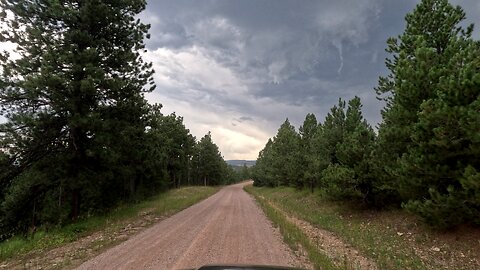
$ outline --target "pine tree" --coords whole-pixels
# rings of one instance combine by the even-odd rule
[[[445,0],[424,0],[406,17],[407,23],[405,32],[397,39],[389,40],[389,52],[393,54],[393,59],[387,61],[387,66],[391,71],[390,78],[381,78],[378,92],[388,94],[387,106],[383,113],[384,122],[380,125],[377,164],[380,180],[377,186],[382,186],[389,190],[396,190],[405,202],[404,206],[423,217],[430,224],[440,227],[447,227],[467,221],[478,223],[480,204],[478,197],[479,189],[475,183],[478,178],[478,136],[479,118],[478,114],[479,82],[479,43],[471,38],[473,24],[464,29],[460,24],[465,18],[465,12],[459,7],[454,7]]]
[[[371,184],[370,159],[375,137],[373,130],[363,117],[361,110],[362,106],[360,98],[356,97],[348,102],[348,106],[345,113],[345,102],[340,100],[338,105],[334,106],[331,111],[327,116],[322,129],[318,151],[325,152],[319,156],[325,156],[329,158],[324,161],[329,161],[327,166],[323,168],[322,175],[323,186],[331,197],[337,199],[362,199],[367,201],[372,189]]]
[[[480,166],[478,131],[480,130],[479,100],[480,96],[480,44],[474,41],[468,36],[450,37],[447,47],[438,57],[440,65],[435,68],[442,75],[438,81],[431,81],[436,90],[433,97],[423,102],[418,117],[418,121],[413,127],[411,136],[412,144],[408,151],[400,160],[400,168],[403,173],[401,177],[401,190],[405,197],[412,200],[406,205],[409,210],[420,214],[430,224],[440,227],[449,227],[466,221],[480,223],[480,201],[478,195],[480,191],[478,184],[478,173]],[[424,48],[432,52],[435,48]]]
[[[209,131],[196,145],[195,153],[193,158],[196,171],[196,178],[198,184],[209,185],[218,185],[223,184],[226,180],[225,162],[219,150],[217,145],[213,142]]]
[[[336,164],[339,162],[337,156],[337,145],[343,142],[344,138],[345,130],[346,126],[345,117],[345,110],[346,102],[339,98],[338,104],[332,107],[330,111],[327,115],[322,126],[323,132],[322,130],[321,142],[319,143],[320,151],[324,152],[323,156],[327,157],[328,163]]]
[[[276,155],[274,151],[272,139],[269,139],[266,144],[264,148],[260,151],[255,165],[252,170],[252,177],[254,181],[254,186],[274,186],[276,182],[275,170],[273,167],[273,163]]]
[[[336,158],[341,165],[352,168],[355,168],[360,162],[365,161],[371,152],[375,136],[372,128],[363,117],[361,109],[362,105],[359,97],[356,97],[349,101],[345,119],[345,127],[343,135],[343,141],[336,145]]]
[[[251,179],[251,173],[249,167],[248,168],[246,164],[244,164],[241,169],[239,173],[239,178],[240,176],[239,180],[246,180]]]
[[[452,7],[447,0],[423,0],[414,11],[406,16],[406,30],[397,38],[389,38],[387,51],[393,56],[385,61],[391,75],[379,78],[379,85],[376,89],[377,93],[387,102],[386,108],[382,111],[383,121],[380,125],[379,132],[378,146],[375,152],[377,186],[380,192],[389,195],[384,198],[385,202],[392,201],[398,201],[399,178],[403,173],[399,168],[399,158],[408,152],[413,143],[411,136],[421,110],[422,103],[434,97],[436,92],[436,84],[445,73],[441,67],[446,63],[445,52],[451,40],[457,37],[466,38],[470,36],[473,29],[472,25],[465,29],[457,25],[466,17],[460,7]],[[400,192],[403,197],[411,192]]]
[[[140,164],[143,170],[142,173],[146,179],[150,179],[150,183],[143,184],[147,190],[154,191],[165,189],[168,187],[178,187],[185,184],[190,184],[191,176],[191,161],[195,144],[195,139],[184,125],[182,117],[178,116],[174,113],[165,116],[160,111],[162,106],[158,105],[151,105],[147,117],[148,128],[147,129],[147,137],[145,143],[147,152],[145,153],[144,158]]]
[[[148,109],[143,93],[154,89],[151,64],[143,61],[138,51],[144,49],[143,39],[147,36],[149,27],[134,18],[145,8],[146,3],[142,0],[109,1],[93,0],[82,1],[26,0],[16,1],[2,0],[2,8],[14,15],[12,20],[3,11],[1,19],[9,31],[2,31],[2,41],[10,41],[18,45],[17,50],[21,57],[15,61],[1,56],[2,73],[0,79],[1,92],[0,99],[2,109],[8,120],[2,127],[11,157],[15,160],[17,174],[8,188],[7,197],[2,205],[3,211],[12,211],[12,216],[23,211],[33,218],[27,222],[33,226],[39,222],[57,222],[69,216],[75,218],[80,215],[82,210],[104,207],[133,192],[131,181],[138,181],[146,123],[144,117]],[[32,196],[26,204],[20,194]]]
[[[269,186],[273,187],[280,186],[299,186],[301,179],[301,157],[300,136],[296,131],[294,126],[292,126],[287,118],[278,130],[276,136],[268,141],[264,149],[260,153],[253,171],[254,184],[257,186]]]
[[[365,202],[369,203],[373,194],[371,166],[371,156],[375,140],[375,134],[372,128],[363,117],[361,109],[362,105],[359,97],[356,97],[348,102],[348,107],[346,112],[344,140],[336,148],[338,161],[341,166],[350,170],[353,174],[353,182],[340,186],[346,196],[359,197]]]
[[[303,124],[299,129],[301,154],[300,166],[299,169],[302,173],[300,176],[301,177],[297,184],[302,187],[309,187],[313,193],[314,188],[319,177],[319,166],[320,162],[319,161],[318,152],[315,146],[315,139],[317,135],[319,128],[316,118],[314,114],[307,114]]]
[[[193,151],[194,139],[190,134],[188,129],[186,129],[183,123],[183,118],[174,113],[170,115],[162,117],[160,125],[158,128],[163,135],[163,140],[161,141],[165,148],[167,157],[166,164],[166,169],[169,173],[169,177],[172,187],[179,187],[183,181],[187,180],[188,172],[184,169],[188,167],[188,161],[191,157]]]
[[[295,186],[299,180],[300,174],[299,170],[300,162],[300,147],[299,136],[294,127],[287,118],[283,124],[282,124],[273,140],[273,145],[275,156],[272,164],[274,169],[277,183],[276,186],[284,185],[285,186]]]

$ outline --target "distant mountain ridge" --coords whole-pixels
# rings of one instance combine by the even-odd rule
[[[244,163],[247,167],[251,167],[255,165],[256,164],[256,160],[226,160],[227,164],[231,165],[232,166],[244,166]]]

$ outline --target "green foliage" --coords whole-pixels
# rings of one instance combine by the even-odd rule
[[[195,139],[184,126],[182,117],[173,114],[165,116],[160,111],[161,105],[148,105],[143,95],[154,89],[152,64],[142,60],[140,51],[145,49],[144,39],[149,37],[149,25],[143,24],[136,16],[145,9],[146,0],[107,1],[101,0],[74,1],[32,0],[2,0],[1,22],[5,29],[1,33],[0,40],[18,44],[16,51],[21,57],[13,61],[4,51],[0,56],[0,101],[1,113],[9,121],[0,127],[0,241],[18,232],[35,231],[39,226],[53,227],[66,224],[94,213],[106,211],[125,201],[136,201],[168,188],[193,183],[193,152],[202,157],[202,163],[197,168],[209,184],[219,184],[233,175],[211,140],[195,144]]]
[[[374,143],[375,137],[373,130],[363,117],[361,110],[362,106],[359,98],[356,97],[348,102],[348,107],[345,113],[344,109],[345,103],[340,101],[338,107],[334,106],[325,120],[323,138],[327,143],[328,154],[330,157],[330,164],[323,172],[322,186],[333,198],[342,199],[362,199],[367,202],[372,195],[372,179],[370,173],[370,158]],[[318,151],[323,151],[321,147]]]
[[[273,166],[272,166],[275,155],[273,147],[273,142],[270,138],[267,143],[263,149],[259,153],[256,164],[253,169],[252,174],[254,181],[254,186],[274,186],[275,176],[275,170]]]
[[[210,131],[195,145],[192,161],[192,164],[194,180],[193,180],[195,184],[212,185],[220,185],[228,182],[232,177],[232,173],[231,169],[224,160],[216,144],[212,140]]]
[[[468,166],[465,170],[464,174],[460,181],[462,189],[461,197],[462,195],[461,201],[463,205],[465,210],[463,218],[474,223],[475,224],[480,225],[480,173],[473,168],[472,166]]]
[[[298,188],[299,187],[309,187],[312,191],[317,184],[319,176],[319,171],[321,171],[321,157],[317,154],[316,147],[316,140],[315,140],[318,136],[319,129],[320,127],[314,114],[307,114],[303,124],[299,129],[300,139],[300,148],[301,153],[300,158],[300,177],[296,184]]]
[[[151,64],[143,61],[138,51],[144,48],[143,39],[147,36],[148,26],[134,19],[145,7],[145,1],[122,1],[113,3],[102,1],[78,1],[67,4],[56,1],[5,1],[1,2],[4,10],[11,12],[13,18],[2,15],[1,20],[8,30],[2,32],[2,39],[18,44],[16,51],[21,57],[17,60],[1,57],[2,72],[0,79],[2,88],[0,102],[8,122],[1,126],[2,142],[13,162],[15,174],[5,176],[11,182],[5,190],[5,200],[0,208],[4,216],[18,216],[12,219],[2,219],[2,231],[19,226],[17,222],[34,227],[40,224],[64,222],[66,209],[68,217],[75,219],[91,209],[110,207],[123,197],[134,195],[129,181],[138,181],[139,169],[143,155],[145,122],[143,117],[148,111],[143,93],[154,89]],[[25,201],[24,196],[29,196],[30,200]]]
[[[414,226],[416,221],[398,210],[379,212],[367,211],[356,204],[340,201],[331,201],[326,193],[321,190],[317,190],[313,193],[305,190],[301,190],[285,187],[272,188],[256,187],[246,187],[247,192],[253,193],[272,221],[277,223],[274,216],[269,215],[265,205],[275,205],[277,213],[281,209],[285,216],[293,217],[308,222],[314,227],[328,231],[332,233],[347,245],[357,250],[362,254],[375,261],[378,269],[439,269],[446,266],[438,262],[438,256],[434,255],[426,258],[418,256],[418,248],[423,247],[427,252],[432,246],[432,239],[435,239],[437,234],[420,227],[421,233],[416,238],[416,242],[413,246],[410,238],[396,234]],[[333,258],[333,262],[344,267],[346,261],[348,266],[341,269],[358,269],[358,262],[353,262],[352,257],[347,255],[345,262],[339,257]],[[313,240],[319,242],[314,248],[322,253],[323,247],[319,244],[324,241],[320,239]],[[456,269],[466,268],[464,264],[458,263]],[[451,251],[459,252],[455,247],[450,247]],[[420,235],[424,236],[426,240],[420,240]]]
[[[348,108],[345,110],[346,102],[340,99],[338,105],[333,106],[323,124],[319,124],[313,114],[308,114],[298,134],[288,120],[280,127],[276,136],[268,142],[264,149],[260,152],[253,174],[256,186],[294,186],[298,188],[307,187],[312,191],[317,187],[323,188],[336,199],[362,199],[367,202],[372,195],[372,177],[370,172],[371,154],[373,148],[375,137],[373,130],[363,117],[361,111],[361,106],[360,98],[356,97],[348,102]]]
[[[298,184],[300,173],[298,169],[301,165],[300,144],[300,138],[294,127],[290,123],[288,119],[286,119],[279,129],[276,136],[272,139],[270,139],[264,149],[259,154],[253,173],[253,178],[256,186],[261,186],[265,185],[270,186],[289,185],[294,186]]]
[[[300,154],[299,136],[293,125],[292,126],[287,118],[279,129],[277,134],[274,138],[273,142],[274,142],[273,146],[276,157],[273,165],[276,170],[277,185],[288,185],[293,186],[298,179],[300,173],[298,169],[300,162]]]
[[[329,196],[334,199],[349,199],[361,197],[361,193],[358,191],[356,182],[355,177],[355,173],[352,169],[342,166],[338,164],[331,164],[323,171],[323,175],[322,179],[323,185]]]
[[[190,163],[193,155],[195,143],[195,139],[184,125],[182,116],[178,116],[174,113],[170,115],[164,116],[160,111],[161,108],[158,104],[151,107],[148,117],[149,121],[147,130],[148,140],[148,144],[147,153],[142,167],[145,174],[151,174],[151,179],[163,179],[167,181],[159,182],[155,184],[162,188],[171,187],[178,187],[184,184],[189,184],[190,170],[191,172]],[[145,166],[145,162],[149,162],[148,166]]]
[[[460,26],[466,15],[460,7],[454,7],[446,0],[423,0],[414,11],[406,16],[406,30],[397,38],[389,38],[387,51],[392,55],[385,62],[391,74],[380,78],[376,94],[387,103],[382,112],[383,122],[379,124],[378,138],[369,124],[362,118],[360,98],[355,97],[347,103],[341,99],[332,107],[322,124],[318,122],[313,114],[307,115],[298,135],[288,122],[284,123],[277,134],[260,153],[254,171],[255,185],[309,187],[313,190],[318,186],[333,199],[360,201],[375,207],[403,206],[410,211],[417,214],[433,227],[445,228],[464,223],[479,223],[480,201],[479,197],[480,145],[480,57],[480,43],[472,39],[473,24],[467,27]]]
[[[413,213],[419,214],[426,223],[434,227],[444,229],[467,222],[471,222],[480,226],[480,174],[471,166],[466,168],[464,175],[460,180],[460,187],[456,188],[452,185],[446,188],[446,192],[440,193],[434,188],[430,188],[429,193],[429,198],[425,200],[411,200],[403,206]]]
[[[248,167],[246,162],[242,165],[244,166],[234,165],[229,164],[228,168],[229,174],[228,172],[229,177],[227,183],[236,183],[238,182],[252,179],[252,169],[249,165]]]
[[[286,215],[279,210],[273,207],[269,201],[265,199],[263,194],[258,190],[248,186],[247,185],[244,189],[255,197],[269,219],[279,228],[280,232],[283,236],[284,241],[294,250],[297,250],[300,246],[307,251],[308,256],[315,269],[351,269],[346,267],[338,267],[332,259],[328,256],[327,256],[323,250],[319,250],[317,245],[313,244],[309,236],[304,233],[298,226],[287,219]]]
[[[478,56],[480,52],[479,43],[471,39],[473,25],[463,28],[459,25],[465,18],[465,12],[459,7],[454,7],[445,0],[424,0],[406,17],[407,25],[404,33],[397,39],[390,39],[388,51],[393,54],[393,60],[387,60],[387,66],[392,74],[387,78],[381,78],[377,91],[389,94],[387,106],[383,113],[384,122],[380,125],[378,149],[375,156],[377,164],[382,164],[376,174],[381,184],[391,190],[396,190],[407,209],[418,214],[430,224],[442,228],[473,220],[469,212],[478,211],[478,202],[465,206],[465,187],[461,184],[466,168],[479,169],[478,140],[479,121],[478,110],[478,99],[480,92],[478,71],[480,67]]]
[[[81,237],[99,231],[107,236],[117,231],[121,230],[123,235],[125,226],[134,222],[138,222],[138,218],[146,212],[150,213],[156,217],[163,217],[171,215],[184,209],[215,193],[219,189],[210,187],[184,187],[159,194],[141,202],[137,203],[121,205],[109,212],[95,215],[79,220],[75,223],[67,225],[63,227],[48,228],[41,228],[32,235],[26,236],[18,235],[0,243],[0,260],[4,261],[10,258],[19,257],[23,256],[33,250],[38,251],[44,251],[76,240]],[[105,243],[119,241],[114,237],[105,237]],[[152,222],[157,219],[144,220],[141,222]]]
[[[251,179],[251,170],[247,166],[245,163],[243,167],[242,167],[240,172],[239,173],[239,180],[244,180]]]
[[[399,160],[409,149],[414,144],[412,133],[419,118],[422,103],[436,96],[437,82],[451,71],[455,71],[456,67],[450,70],[445,68],[449,58],[447,52],[450,45],[458,38],[469,38],[473,29],[473,25],[465,29],[457,25],[465,18],[465,14],[461,8],[451,6],[447,0],[423,0],[414,11],[406,16],[407,25],[404,33],[397,38],[389,38],[387,51],[393,56],[385,62],[391,73],[389,77],[380,77],[377,93],[386,96],[387,105],[382,113],[383,121],[380,125],[378,147],[376,158],[379,164],[377,172],[378,186],[383,186],[387,192],[398,189],[398,177],[404,175],[403,171],[399,170]],[[428,188],[423,192],[427,193]]]
[[[345,121],[345,109],[346,103],[340,98],[338,104],[332,107],[330,111],[327,115],[322,126],[322,133],[320,145],[321,149],[318,150],[324,152],[323,156],[326,157],[329,163],[338,164],[337,149],[337,145],[341,144],[344,139],[346,122]]]

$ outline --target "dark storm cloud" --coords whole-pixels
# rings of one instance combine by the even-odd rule
[[[245,116],[243,116],[238,119],[239,122],[249,121],[253,121],[255,120],[251,117]]]
[[[157,70],[158,93],[169,100],[189,104],[184,110],[203,109],[223,117],[227,114],[236,115],[225,122],[235,127],[248,123],[255,123],[248,118],[265,122],[259,129],[267,128],[270,136],[287,116],[298,126],[306,113],[315,112],[319,120],[323,120],[330,107],[337,103],[338,98],[349,99],[356,95],[362,98],[366,118],[373,124],[380,122],[380,110],[384,104],[376,100],[374,90],[379,76],[388,74],[383,61],[388,56],[385,52],[387,38],[401,34],[405,26],[404,17],[420,0],[405,0],[401,1],[377,0],[298,1],[256,0],[226,1],[222,0],[188,1],[151,0],[141,18],[152,25],[151,31],[152,37],[147,43]],[[480,0],[453,0],[453,4],[461,4],[467,13],[467,23],[480,21]],[[473,36],[479,38],[478,28]]]

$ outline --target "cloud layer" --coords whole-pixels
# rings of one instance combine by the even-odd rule
[[[187,126],[198,138],[210,131],[226,159],[255,159],[259,151],[287,117],[297,126],[301,124],[306,113],[314,112],[320,121],[340,97],[348,99],[356,95],[362,98],[366,118],[374,125],[380,121],[380,110],[384,104],[377,101],[373,90],[379,75],[386,73],[383,60],[386,56],[384,51],[386,38],[400,34],[403,30],[405,14],[414,8],[418,1],[413,0],[399,1],[380,0],[296,1],[255,0],[229,1],[214,0],[206,1],[155,1],[148,2],[147,10],[140,16],[143,21],[151,24],[151,39],[147,42],[148,52],[143,56],[154,64],[157,90],[147,96],[150,102],[163,103],[165,113],[175,112],[183,116]],[[478,22],[480,18],[480,4],[475,0],[457,0],[453,3],[463,5],[471,22]]]

